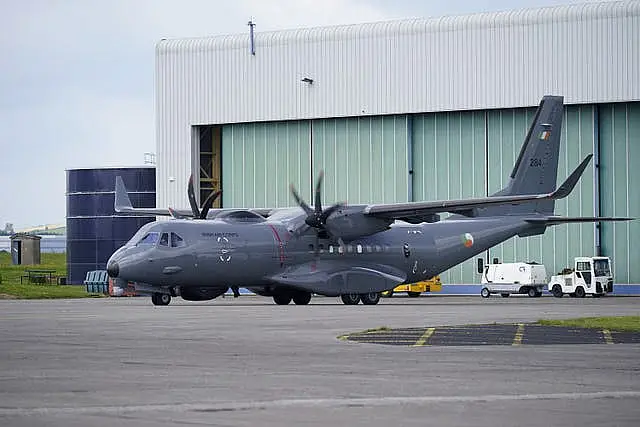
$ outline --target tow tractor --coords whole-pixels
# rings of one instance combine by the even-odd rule
[[[386,297],[390,297],[395,294],[402,292],[406,292],[409,297],[419,297],[422,293],[427,292],[438,292],[442,290],[442,284],[439,276],[435,276],[430,279],[423,281],[407,284],[402,284],[398,286],[391,290],[382,292],[382,296]]]
[[[560,274],[552,276],[547,288],[555,297],[560,298],[567,294],[573,297],[583,298],[587,295],[598,297],[613,292],[613,278],[611,270],[611,262],[609,257],[576,257],[574,260],[574,269],[565,268]]]

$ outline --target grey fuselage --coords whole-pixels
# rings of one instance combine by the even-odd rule
[[[225,219],[203,220],[179,220],[159,221],[143,226],[127,245],[115,252],[109,261],[118,263],[120,279],[146,284],[153,287],[212,287],[226,289],[234,285],[253,289],[278,287],[272,278],[300,265],[348,267],[385,266],[389,271],[398,272],[396,282],[387,284],[389,289],[402,282],[410,283],[430,278],[518,234],[525,235],[536,227],[515,216],[468,218],[456,215],[436,223],[411,224],[397,221],[388,230],[340,244],[327,238],[321,238],[316,251],[316,230],[311,229],[304,235],[296,236],[289,230],[304,217],[300,209],[292,209],[288,215],[252,222]],[[176,233],[184,239],[184,247],[165,247],[158,245],[135,245],[148,232]],[[302,289],[324,295],[370,292],[371,288],[365,283],[350,281],[341,289],[328,289],[321,285],[300,285]]]

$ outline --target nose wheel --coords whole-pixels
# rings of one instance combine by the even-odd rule
[[[170,304],[171,300],[171,295],[162,293],[153,293],[151,299],[153,304],[159,306],[166,306]]]

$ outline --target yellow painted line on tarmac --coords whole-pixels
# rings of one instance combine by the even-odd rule
[[[608,329],[603,329],[602,332],[606,344],[614,344],[611,333]]]
[[[518,324],[518,325],[514,338],[512,345],[517,346],[521,345],[525,328],[525,324]]]
[[[428,328],[424,333],[416,342],[413,346],[415,347],[424,346],[428,339],[432,336],[435,331],[435,328]]]

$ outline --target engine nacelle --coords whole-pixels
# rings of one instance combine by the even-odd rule
[[[223,294],[227,291],[228,287],[181,287],[180,291],[180,295],[184,300],[193,301],[204,301],[213,299]]]
[[[371,235],[388,229],[394,220],[383,219],[365,215],[362,211],[363,206],[348,206],[340,209],[332,214],[326,221],[325,227],[330,234],[337,238],[341,238],[346,241]]]

